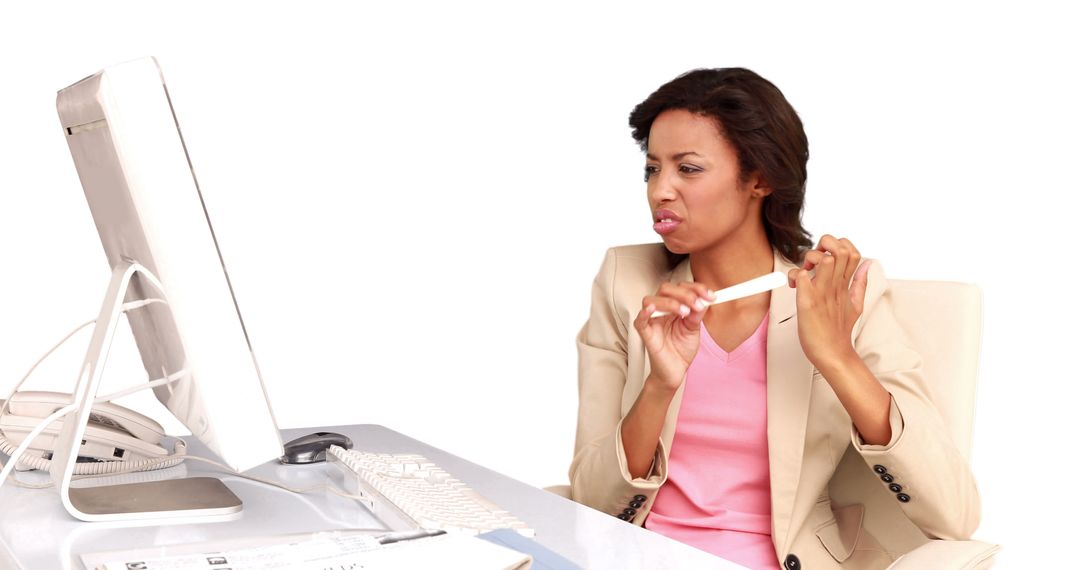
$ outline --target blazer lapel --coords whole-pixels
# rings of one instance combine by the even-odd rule
[[[780,560],[786,555],[790,540],[789,534],[802,465],[812,383],[813,367],[802,350],[798,335],[796,296],[795,289],[785,286],[771,291],[770,316],[767,334],[767,433],[769,452],[773,539]],[[774,251],[774,271],[786,272],[796,267]]]

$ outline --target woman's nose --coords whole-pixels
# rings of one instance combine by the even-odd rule
[[[662,172],[653,175],[650,179],[648,185],[648,196],[651,203],[656,204],[672,200],[677,197],[677,192],[673,180]]]

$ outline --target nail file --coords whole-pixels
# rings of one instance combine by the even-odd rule
[[[746,297],[768,291],[786,285],[788,281],[787,274],[782,272],[773,272],[714,292],[715,300],[707,302],[709,306]],[[669,315],[670,313],[662,311],[654,311],[649,318],[655,318]]]

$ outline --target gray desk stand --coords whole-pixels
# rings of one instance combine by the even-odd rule
[[[356,528],[378,528],[382,526],[357,502],[329,493],[296,494],[224,474],[194,460],[162,472],[126,475],[125,482],[164,476],[216,476],[225,481],[245,505],[239,519],[228,522],[178,525],[131,526],[139,523],[79,522],[66,513],[55,491],[20,489],[8,481],[0,491],[0,568],[40,570],[83,568],[78,556],[87,552],[134,549],[186,543]],[[285,441],[316,431],[335,431],[351,437],[357,449],[388,453],[415,453],[424,455],[479,492],[523,520],[536,531],[536,541],[587,569],[737,569],[742,567],[499,474],[381,426],[355,425],[282,430]],[[287,466],[272,461],[248,472],[297,488],[340,483],[336,468],[327,465]],[[197,441],[189,440],[189,454],[208,456],[208,450]],[[47,481],[47,477],[37,473],[21,473],[20,480]]]

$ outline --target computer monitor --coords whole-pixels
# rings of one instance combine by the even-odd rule
[[[145,513],[137,506],[108,504],[136,490],[81,489],[70,485],[70,467],[76,460],[80,426],[86,423],[122,302],[163,297],[166,303],[151,304],[126,314],[144,366],[151,379],[172,376],[180,379],[153,389],[157,398],[199,439],[233,468],[242,471],[282,455],[282,442],[206,209],[158,64],[152,57],[109,67],[58,92],[56,109],[113,275],[75,395],[81,408],[67,420],[54,455],[53,478],[70,513],[84,520],[220,515],[239,510],[232,500],[206,497],[228,491],[185,482],[146,491],[147,496],[193,493],[203,497],[166,502]]]

